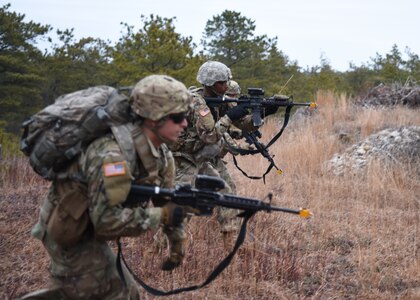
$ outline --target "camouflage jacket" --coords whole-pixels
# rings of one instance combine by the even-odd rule
[[[171,146],[172,151],[174,151],[175,156],[182,156],[194,163],[199,163],[200,157],[200,153],[206,152],[205,148],[212,148],[212,153],[219,153],[222,147],[222,136],[228,129],[232,122],[227,115],[216,123],[210,109],[207,105],[203,97],[203,92],[201,89],[197,89],[192,92],[193,98],[193,108],[188,117],[188,126],[175,144]],[[208,154],[211,156],[216,156],[213,154]]]
[[[92,142],[80,157],[75,165],[86,180],[85,189],[88,203],[89,227],[84,233],[82,238],[76,245],[69,247],[63,247],[55,242],[49,234],[48,227],[49,220],[59,200],[59,190],[62,182],[56,179],[52,184],[47,197],[42,205],[39,220],[32,231],[32,235],[42,241],[51,258],[51,272],[53,276],[75,276],[99,270],[115,264],[114,257],[106,242],[108,240],[124,236],[136,236],[150,229],[157,229],[160,223],[161,212],[159,208],[126,207],[122,205],[129,191],[133,179],[142,184],[146,183],[166,187],[172,187],[174,182],[174,162],[171,153],[165,145],[156,149],[139,128],[132,133],[137,158],[136,163],[130,165],[112,134],[101,137]],[[182,238],[182,228],[176,233]]]
[[[218,108],[209,108],[204,99],[204,92],[203,88],[196,88],[191,90],[193,95],[193,109],[191,113],[188,117],[188,127],[181,136],[176,144],[171,147],[175,156],[181,156],[187,159],[191,162],[197,165],[204,161],[207,161],[219,156],[223,157],[232,148],[241,148],[241,146],[234,141],[235,136],[242,130],[252,131],[256,129],[252,124],[251,114],[233,123],[226,114],[227,110],[233,106],[223,105]]]
[[[232,122],[228,116],[226,115],[220,118],[216,122],[214,112],[207,105],[203,97],[203,89],[198,89],[192,90],[193,98],[193,108],[188,117],[188,126],[175,144],[171,148],[175,156],[182,156],[193,163],[197,164],[217,156],[223,148],[223,135],[227,133]]]

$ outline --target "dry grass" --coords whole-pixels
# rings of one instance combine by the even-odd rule
[[[367,110],[353,107],[345,97],[326,93],[318,93],[319,113],[305,122],[292,122],[281,138],[270,150],[275,156],[275,160],[285,173],[281,176],[270,172],[265,184],[245,178],[230,163],[229,167],[238,187],[238,194],[262,198],[270,191],[275,193],[274,201],[276,205],[295,208],[308,206],[315,215],[311,220],[304,220],[292,215],[277,213],[259,213],[250,221],[247,239],[233,262],[218,279],[202,290],[169,297],[169,299],[409,299],[420,299],[420,200],[420,181],[407,165],[391,168],[372,162],[363,178],[351,176],[335,177],[324,170],[324,162],[348,146],[338,138],[338,132],[344,130],[354,137],[353,143],[388,126],[420,125],[419,111],[397,108],[386,110]],[[47,184],[31,173],[23,160],[8,161],[9,168],[0,175],[2,187],[0,207],[1,238],[0,242],[1,266],[0,298],[11,298],[46,285],[48,259],[41,245],[30,236],[30,228],[36,221],[39,204],[46,192]],[[123,239],[125,256],[136,273],[152,285],[166,290],[202,282],[221,259],[227,254],[214,218],[193,218],[188,227],[187,255],[183,266],[169,274],[157,269],[167,250],[156,242],[156,235],[148,233],[138,238]],[[254,175],[261,175],[268,164],[262,157],[239,157],[240,166]],[[262,130],[266,141],[282,126],[273,118]],[[142,299],[156,299],[142,290]]]

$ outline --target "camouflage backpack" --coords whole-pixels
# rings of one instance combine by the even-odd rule
[[[96,86],[60,96],[53,104],[48,106],[33,116],[22,124],[24,131],[20,141],[21,151],[29,157],[29,162],[36,173],[48,180],[53,180],[62,169],[73,159],[93,140],[106,132],[110,131],[111,127],[127,123],[133,120],[135,116],[131,109],[128,97],[119,93],[117,89],[107,86]]]

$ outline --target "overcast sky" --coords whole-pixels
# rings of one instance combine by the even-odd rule
[[[255,34],[260,35],[265,34],[269,37],[278,37],[278,48],[292,60],[297,60],[300,67],[320,65],[320,56],[327,58],[333,68],[342,71],[348,70],[350,61],[358,65],[367,62],[378,53],[384,55],[390,52],[393,44],[397,44],[402,53],[407,46],[416,54],[420,54],[420,1],[416,0],[300,0],[239,0],[235,1],[221,0],[209,1],[163,0],[0,0],[0,4],[12,3],[9,10],[25,14],[25,21],[34,21],[44,25],[48,24],[57,29],[73,28],[76,39],[90,36],[116,42],[121,35],[122,27],[119,23],[124,22],[134,26],[137,31],[140,27],[140,15],[156,15],[169,18],[176,17],[175,27],[177,32],[184,36],[192,36],[195,43],[199,44],[207,21],[220,14],[226,9],[233,10],[254,21],[256,26]]]

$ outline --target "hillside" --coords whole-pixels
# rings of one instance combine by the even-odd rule
[[[316,113],[293,118],[281,138],[270,149],[278,166],[284,171],[283,176],[271,171],[265,182],[249,180],[236,169],[228,156],[229,166],[238,187],[238,194],[263,199],[269,191],[274,193],[273,205],[293,208],[308,207],[315,215],[308,220],[282,213],[259,213],[250,220],[248,235],[236,258],[223,274],[207,287],[201,290],[170,297],[165,299],[408,299],[420,299],[420,171],[419,108],[403,106],[370,106],[356,105],[344,96],[320,92],[317,96],[318,109]],[[41,244],[30,236],[30,229],[37,220],[39,206],[47,191],[48,183],[35,176],[22,157],[5,157],[1,163],[0,192],[0,298],[12,299],[26,292],[44,287],[47,283],[48,258]],[[123,239],[125,257],[134,271],[149,284],[166,290],[202,282],[221,259],[228,253],[225,249],[214,218],[202,218],[194,217],[188,226],[188,244],[184,265],[170,274],[157,269],[166,252],[160,233],[148,233],[141,237]],[[340,172],[335,172],[331,164],[338,157],[353,157],[354,151],[364,149],[362,145],[377,145],[374,137],[383,136],[383,132],[401,132],[400,136],[409,137],[409,142],[396,145],[388,140],[387,144],[395,147],[378,147],[393,154],[383,156],[368,152],[362,168],[355,170],[351,161],[341,165]],[[240,166],[253,175],[261,175],[267,167],[267,160],[257,156],[238,157]],[[262,129],[264,141],[276,134],[282,123],[278,117],[272,117]],[[142,290],[142,299],[158,299]]]

